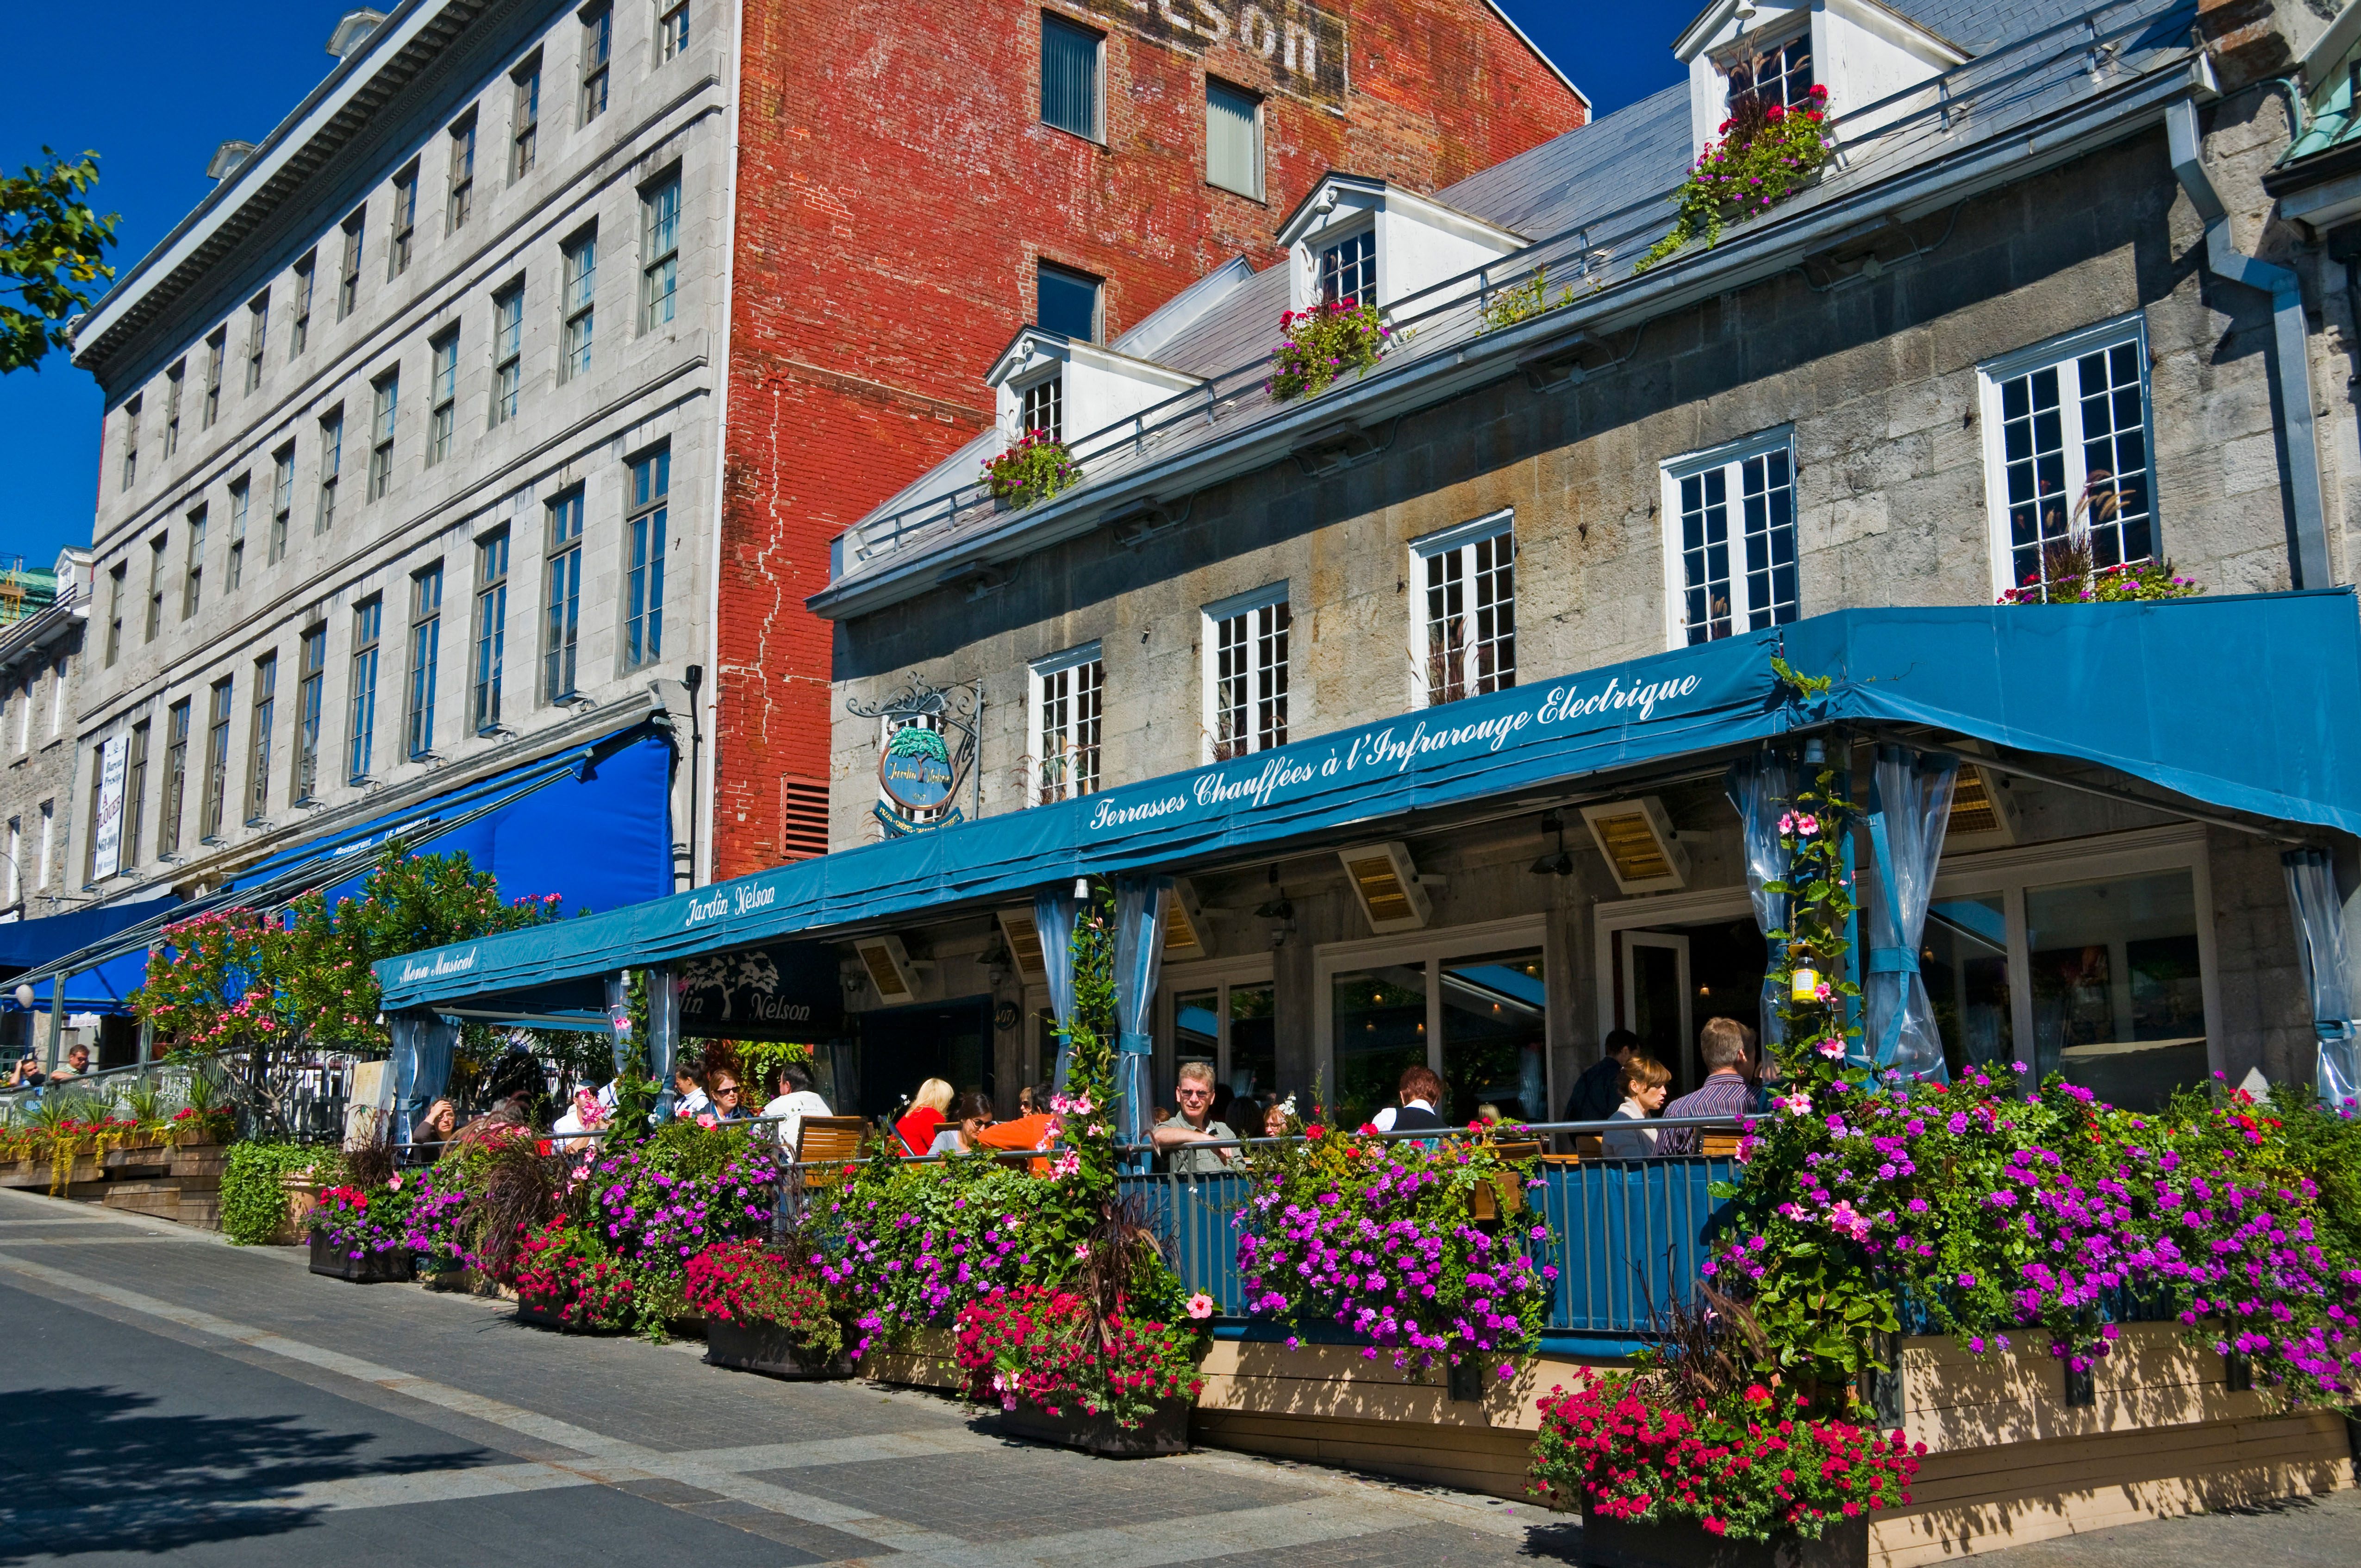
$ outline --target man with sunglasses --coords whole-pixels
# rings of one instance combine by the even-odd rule
[[[1180,1112],[1153,1129],[1152,1138],[1169,1170],[1175,1174],[1206,1175],[1222,1173],[1242,1155],[1239,1149],[1190,1146],[1233,1140],[1238,1135],[1225,1124],[1211,1117],[1215,1094],[1214,1074],[1211,1064],[1191,1060],[1180,1065],[1176,1090]]]

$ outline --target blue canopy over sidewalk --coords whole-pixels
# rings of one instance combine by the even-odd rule
[[[2264,817],[2361,834],[2361,622],[2351,589],[2312,592],[2106,605],[1850,610],[1497,693],[1083,797],[857,848],[599,916],[412,955],[378,966],[388,1008],[537,992],[552,1002],[593,975],[984,898],[1011,898],[1073,878],[1232,858],[1229,852],[1493,796],[1556,793],[1585,777],[1836,722],[1916,724],[2025,751],[2099,762],[2200,802]],[[1771,667],[1781,653],[1799,674],[1832,678],[1829,692],[1804,701]]]

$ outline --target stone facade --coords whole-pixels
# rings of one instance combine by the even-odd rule
[[[77,780],[72,717],[82,665],[89,598],[90,554],[70,547],[56,562],[54,598],[0,628],[0,846],[11,858],[0,867],[0,918],[32,919],[64,912],[86,901],[69,843]]]

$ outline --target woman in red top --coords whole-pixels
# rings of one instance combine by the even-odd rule
[[[952,1101],[954,1091],[946,1081],[935,1077],[923,1081],[914,1095],[912,1109],[895,1123],[895,1129],[908,1155],[921,1155],[928,1152]]]

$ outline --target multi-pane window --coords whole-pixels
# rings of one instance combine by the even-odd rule
[[[1097,792],[1101,782],[1101,715],[1104,670],[1097,642],[1036,663],[1031,671],[1033,725],[1037,749],[1037,799],[1043,805]]]
[[[1103,38],[1100,34],[1044,12],[1042,18],[1040,97],[1040,118],[1049,125],[1094,140],[1102,135],[1101,95]]]
[[[563,350],[558,376],[562,382],[586,373],[590,367],[595,320],[595,285],[597,264],[597,238],[595,228],[577,237],[563,249]]]
[[[343,430],[343,413],[341,408],[321,420],[321,437],[322,444],[315,519],[315,533],[326,532],[334,522],[338,482],[340,475]]]
[[[187,522],[181,618],[184,621],[193,617],[201,606],[207,518],[207,509],[202,505],[188,514]]]
[[[291,361],[303,353],[308,345],[308,334],[316,275],[316,253],[307,255],[294,265],[293,273],[295,294],[291,317],[289,356]]]
[[[1675,645],[1695,644],[1795,620],[1799,614],[1795,477],[1791,433],[1784,429],[1670,462],[1664,466],[1670,640]]]
[[[508,604],[509,532],[504,529],[478,542],[477,554],[476,634],[472,711],[473,729],[480,735],[500,724],[500,696],[504,671],[505,623]]]
[[[472,111],[449,130],[450,144],[446,218],[447,231],[455,233],[463,228],[471,213],[477,147],[478,121]]]
[[[1262,102],[1257,95],[1210,78],[1207,82],[1206,145],[1206,178],[1209,183],[1258,200],[1262,195]]]
[[[233,680],[226,676],[211,685],[200,818],[200,842],[218,842],[225,811],[229,741],[233,709]]]
[[[121,488],[127,491],[136,485],[138,464],[138,438],[142,400],[136,397],[127,400],[124,408],[123,425],[124,436],[121,477]]]
[[[414,163],[394,178],[389,254],[389,280],[400,277],[406,271],[412,258],[414,236],[419,170]]]
[[[660,64],[676,58],[687,49],[689,39],[689,0],[660,0],[657,30],[658,60]]]
[[[494,365],[490,422],[496,426],[514,418],[518,410],[521,383],[521,361],[524,286],[520,282],[494,297],[495,323],[493,335]]]
[[[1094,343],[1100,334],[1102,283],[1096,277],[1045,262],[1037,263],[1037,325],[1075,340]]]
[[[273,454],[272,519],[267,557],[274,565],[285,556],[288,548],[295,474],[294,445],[291,443]]]
[[[2154,558],[2158,550],[2147,435],[2148,418],[2145,343],[2140,322],[2114,323],[1982,366],[1988,482],[1993,498],[1994,574],[2004,587],[2044,589],[2059,577]]]
[[[229,487],[231,519],[226,557],[225,589],[233,593],[242,586],[247,529],[250,507],[250,480],[242,476]]]
[[[165,456],[169,458],[177,453],[180,436],[181,409],[184,390],[185,361],[174,364],[167,373],[167,393],[166,416],[163,444]]]
[[[188,750],[192,715],[192,699],[185,698],[169,708],[167,751],[164,766],[162,808],[159,819],[158,844],[159,854],[176,854],[181,846],[187,779]]]
[[[343,239],[336,319],[344,320],[357,308],[366,220],[366,206],[350,214],[342,226]]]
[[[269,794],[269,757],[273,740],[277,655],[273,652],[266,654],[256,664],[249,724],[249,754],[246,782],[244,819],[248,826],[259,826],[268,813]]]
[[[551,504],[548,516],[544,651],[544,698],[554,701],[572,696],[577,688],[584,504],[583,494],[579,488]]]
[[[267,350],[269,296],[267,291],[249,302],[244,385],[244,390],[251,394],[261,383]]]
[[[428,467],[438,465],[448,458],[456,432],[456,394],[459,348],[459,331],[456,325],[430,342],[430,433],[426,460]]]
[[[413,575],[412,583],[406,718],[406,754],[413,760],[428,756],[432,751],[438,669],[443,578],[440,562]]]
[[[122,847],[119,865],[126,870],[138,862],[145,812],[145,794],[149,764],[151,725],[144,720],[132,726],[127,754],[122,824]]]
[[[628,556],[626,587],[625,665],[631,669],[661,658],[662,651],[665,557],[668,514],[669,453],[667,448],[631,464],[631,504],[625,526]]]
[[[399,372],[389,372],[373,382],[373,406],[370,438],[371,442],[367,498],[373,500],[385,495],[389,488],[393,463],[393,446],[399,399]]]
[[[1765,107],[1799,108],[1808,104],[1814,79],[1808,30],[1777,44],[1765,46],[1727,67],[1728,102],[1734,106],[1750,95]]]
[[[1377,302],[1376,252],[1373,228],[1364,230],[1323,248],[1318,256],[1318,291],[1323,303],[1348,306],[1364,302]]]
[[[159,535],[150,542],[150,567],[143,642],[152,643],[160,631],[165,587],[165,559],[169,536]]]
[[[381,596],[368,598],[355,609],[347,733],[347,777],[354,784],[367,782],[372,762],[383,606]]]
[[[677,172],[642,191],[642,330],[653,330],[674,320],[678,278],[679,225],[681,187]]]
[[[613,18],[611,5],[601,5],[582,16],[583,31],[578,112],[579,122],[587,125],[608,108],[612,48]]]
[[[532,171],[536,163],[541,64],[538,55],[511,73],[514,90],[510,164],[510,179],[512,183]]]
[[[202,428],[210,429],[218,418],[226,347],[226,328],[223,326],[208,336],[205,345],[205,379],[203,408]]]
[[[1205,608],[1205,630],[1207,712],[1205,721],[1211,760],[1221,761],[1286,744],[1289,738],[1289,639],[1291,619],[1285,583]]]
[[[1515,685],[1514,539],[1510,514],[1503,511],[1412,543],[1413,582],[1421,590],[1419,620],[1413,630],[1412,656],[1419,701],[1429,707],[1510,687]]]
[[[1022,395],[1022,411],[1023,428],[1026,433],[1044,432],[1049,440],[1062,442],[1062,377],[1054,375],[1024,389]]]
[[[109,608],[104,664],[110,667],[115,663],[119,656],[123,624],[123,602],[126,591],[128,562],[117,564],[109,573]]]
[[[327,629],[323,625],[305,630],[300,641],[298,699],[291,781],[292,800],[300,805],[315,797],[324,696],[324,677],[327,652]]]

